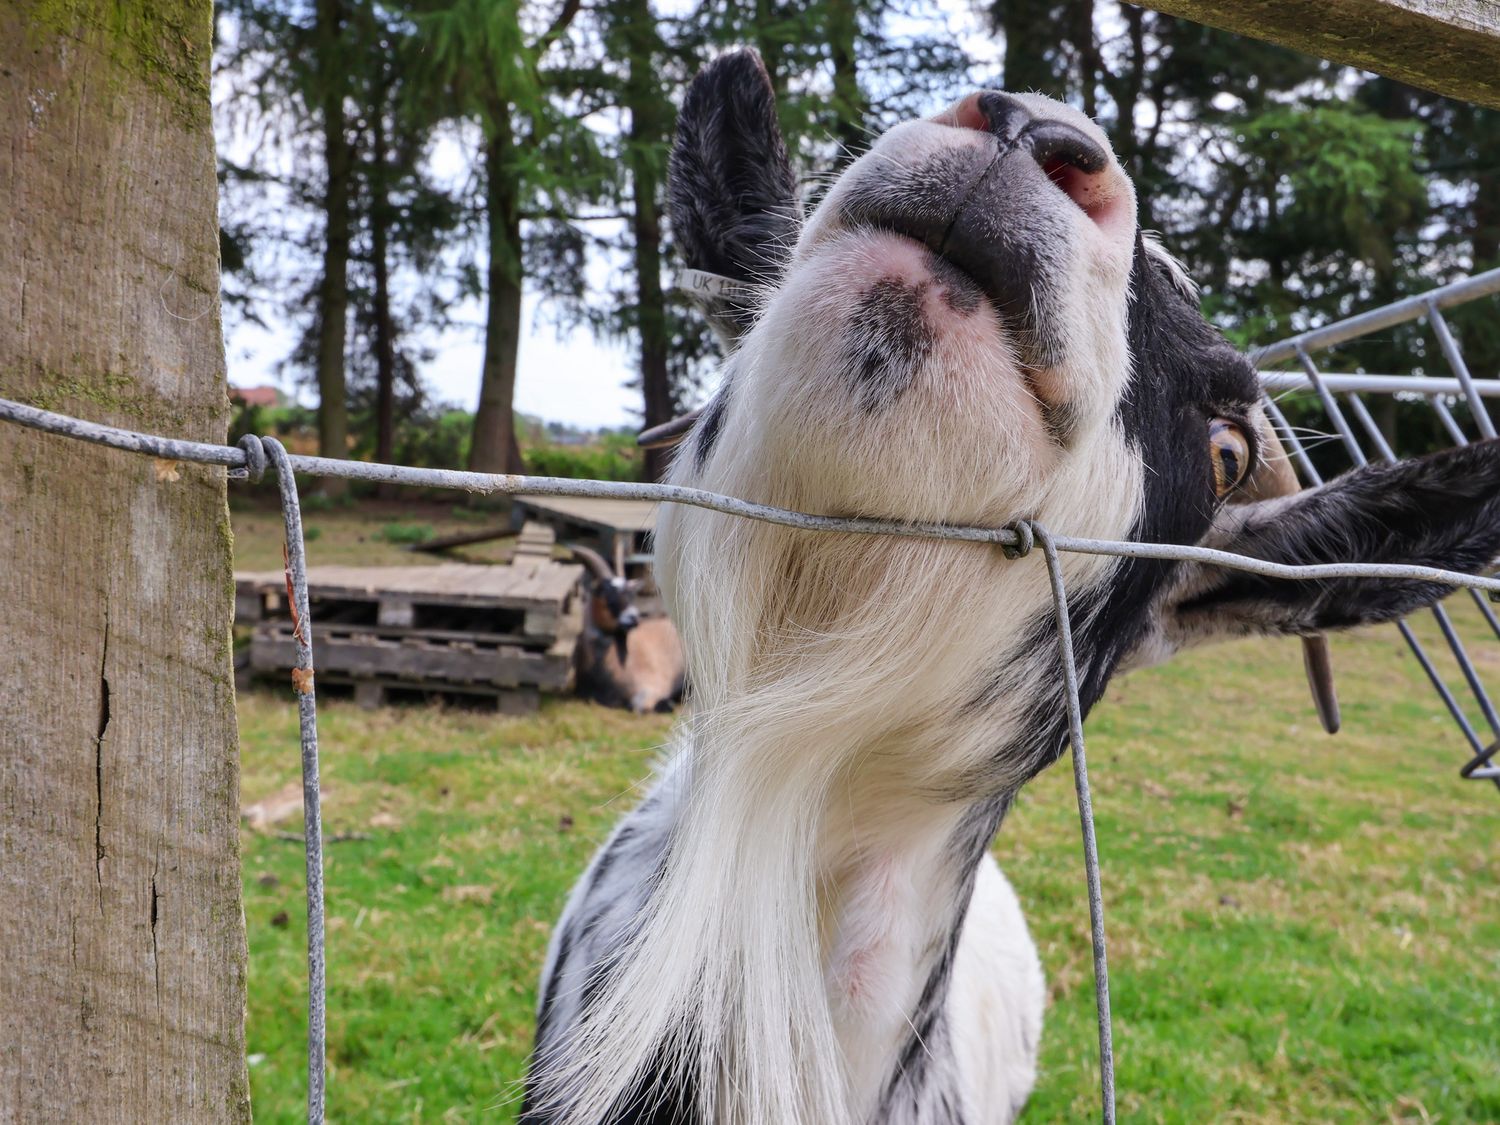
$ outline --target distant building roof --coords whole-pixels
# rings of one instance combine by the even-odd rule
[[[280,405],[281,393],[275,386],[265,385],[253,387],[239,387],[232,385],[229,388],[229,396],[232,401],[255,407],[268,406],[272,407]]]

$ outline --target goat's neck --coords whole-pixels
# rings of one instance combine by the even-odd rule
[[[699,779],[719,773],[741,774],[737,783],[721,776],[693,789],[696,799],[741,793],[733,808],[721,806],[712,819],[736,838],[719,840],[749,868],[763,867],[762,877],[718,892],[725,897],[705,909],[754,912],[749,933],[784,945],[771,953],[806,989],[815,988],[827,999],[823,1025],[837,1056],[826,1063],[843,1071],[837,1077],[853,1122],[870,1119],[925,1008],[943,1004],[952,949],[966,914],[975,871],[1006,803],[993,798],[958,801],[932,795],[907,764],[924,758],[924,746],[894,737],[838,747],[839,768],[828,777],[791,764],[816,758],[824,748],[814,736],[801,744],[769,744],[764,730],[740,745],[734,740],[694,747],[689,754],[715,758],[709,770],[701,760],[687,766]],[[775,990],[752,970],[740,977],[745,994],[732,1002],[752,1006]],[[751,775],[736,768],[761,755],[764,768]],[[686,814],[694,825],[704,824],[701,803]],[[746,801],[744,785],[754,782],[759,799]],[[779,771],[763,758],[780,757],[789,768]],[[792,897],[778,878],[790,876]],[[790,924],[764,926],[767,917]],[[768,962],[751,956],[751,966]]]
[[[852,1104],[868,1116],[889,1084],[895,1063],[929,1008],[944,1003],[953,948],[967,913],[975,869],[1000,817],[1001,803],[939,801],[921,795],[896,774],[885,778],[863,776],[849,782],[842,794],[836,791],[824,813],[818,856],[820,954],[830,1011],[849,1076]]]

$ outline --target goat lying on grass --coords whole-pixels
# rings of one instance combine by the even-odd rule
[[[634,584],[615,574],[602,556],[591,549],[575,545],[569,548],[589,573],[584,625],[575,653],[575,671],[578,694],[603,705],[628,709],[636,712],[669,711],[683,698],[685,668],[679,638],[670,620],[664,617],[642,617],[636,604]]]
[[[749,1125],[975,1125],[1012,1120],[1033,1085],[1043,1006],[1042,974],[1020,910],[987,849],[1019,788],[1061,754],[1066,718],[1047,574],[1039,555],[1014,561],[970,543],[806,533],[689,507],[663,507],[657,570],[688,655],[695,704],[653,789],[607,841],[573,892],[550,948],[523,1121],[572,1125],[631,1122]],[[755,55],[720,58],[693,82],[682,107],[670,177],[674,231],[689,265],[759,289],[753,309],[723,313],[718,326],[735,341],[721,389],[680,449],[671,480],[805,512],[998,526],[1026,517],[1073,536],[1208,545],[1279,562],[1403,562],[1479,571],[1500,551],[1500,446],[1493,441],[1398,465],[1370,465],[1317,489],[1291,494],[1251,365],[1206,324],[1180,268],[1137,229],[1134,191],[1098,128],[1073,110],[1038,96],[975,93],[939,116],[894,127],[846,171],[802,224],[768,82]],[[1189,564],[1074,554],[1063,556],[1084,708],[1095,704],[1113,672],[1215,637],[1260,633],[1300,635],[1398,617],[1446,592],[1418,581],[1296,583]]]

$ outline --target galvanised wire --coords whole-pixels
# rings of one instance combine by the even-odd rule
[[[288,452],[277,438],[247,435],[237,444],[247,457],[244,469],[230,469],[230,476],[259,483],[268,465],[276,470],[284,523],[285,565],[296,644],[295,670],[291,676],[298,698],[303,792],[306,887],[308,989],[308,1078],[307,1113],[309,1122],[320,1123],[324,1120],[326,1093],[326,959],[321,807],[311,615],[306,576],[305,546],[297,487]]]
[[[312,630],[296,473],[483,493],[600,497],[686,504],[809,531],[889,535],[995,544],[1017,559],[1041,543],[1053,595],[1084,854],[1092,940],[1100,1062],[1101,1110],[1105,1125],[1115,1124],[1114,1062],[1102,891],[1071,630],[1059,551],[1205,563],[1285,579],[1377,578],[1422,580],[1469,588],[1498,635],[1500,626],[1477,591],[1500,592],[1500,581],[1427,567],[1365,564],[1286,565],[1189,545],[1150,544],[1056,536],[1034,520],[999,528],[822,516],[762,505],[696,488],[411,468],[289,454],[275,437],[247,437],[236,447],[180,440],[105,426],[0,398],[0,419],[41,431],[168,460],[225,466],[233,479],[259,480],[268,466],[276,469],[285,528],[286,568],[298,651],[292,680],[299,700],[307,883],[308,1001],[308,1122],[317,1125],[324,1120],[326,1081],[326,969],[321,816]],[[1363,451],[1309,352],[1426,315],[1484,436],[1494,437],[1493,424],[1439,308],[1500,291],[1500,269],[1264,348],[1254,357],[1263,364],[1296,357],[1356,464],[1367,463]],[[1398,626],[1476,753],[1462,776],[1493,778],[1500,787],[1500,769],[1490,763],[1500,740],[1486,749],[1406,623]],[[1437,608],[1440,625],[1499,739],[1500,722],[1450,623]],[[1307,451],[1269,394],[1266,409],[1310,482],[1323,482]],[[1388,459],[1392,456],[1355,390],[1387,391],[1384,376],[1349,385],[1351,407]],[[1459,445],[1468,442],[1429,379],[1420,388]]]
[[[1082,719],[1069,613],[1060,559],[1054,539],[1042,525],[1033,521],[1024,525],[1042,546],[1054,599],[1061,666],[1063,670],[1070,746],[1083,845],[1090,918],[1098,1037],[1100,1057],[1101,1110],[1103,1125],[1114,1125],[1116,1116],[1112,1030],[1103,901],[1091,792],[1088,779]]]
[[[290,469],[305,474],[420,487],[453,489],[483,494],[571,496],[683,504],[802,530],[972,542],[1014,547],[1020,540],[1012,528],[817,515],[756,503],[710,491],[680,486],[416,468],[288,454]],[[1303,565],[1277,563],[1209,548],[1053,535],[1058,551],[1157,560],[1198,562],[1280,579],[1307,581],[1349,578],[1377,578],[1411,580],[1500,593],[1500,579],[1417,565],[1342,563]],[[246,454],[238,447],[164,438],[85,421],[0,398],[0,419],[43,431],[166,459],[226,466],[238,480],[246,469]]]

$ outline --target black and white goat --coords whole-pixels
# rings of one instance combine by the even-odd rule
[[[575,653],[574,668],[578,694],[604,705],[628,709],[640,713],[671,710],[683,698],[685,667],[680,640],[669,618],[642,616],[637,605],[635,584],[615,574],[603,557],[591,549],[575,545],[569,548],[589,573],[588,592],[583,629]]]
[[[567,1125],[634,1122],[742,1125],[978,1125],[1012,1120],[1033,1085],[1043,1006],[1042,974],[1018,904],[987,850],[1017,791],[1065,747],[1064,703],[1046,569],[1038,554],[1017,561],[968,543],[807,533],[688,507],[663,507],[657,570],[688,655],[695,704],[654,787],[605,844],[573,892],[549,950],[523,1121]],[[680,449],[671,480],[806,512],[998,526],[1025,517],[1071,535],[1213,546],[1282,562],[1415,562],[1476,572],[1500,553],[1500,447],[1493,441],[1403,464],[1369,466],[1317,489],[1259,500],[1279,458],[1251,365],[1206,324],[1181,269],[1137,229],[1135,192],[1096,125],[1040,96],[978,92],[937,116],[892,128],[843,174],[802,224],[768,82],[756,57],[742,52],[712,63],[686,93],[671,170],[674,231],[690,265],[759,289],[753,310],[725,310],[718,327],[735,341],[722,388]],[[1073,554],[1064,557],[1084,707],[1095,704],[1113,672],[1212,638],[1255,633],[1302,635],[1396,617],[1443,595],[1439,586],[1408,581],[1296,583],[1187,564]]]

